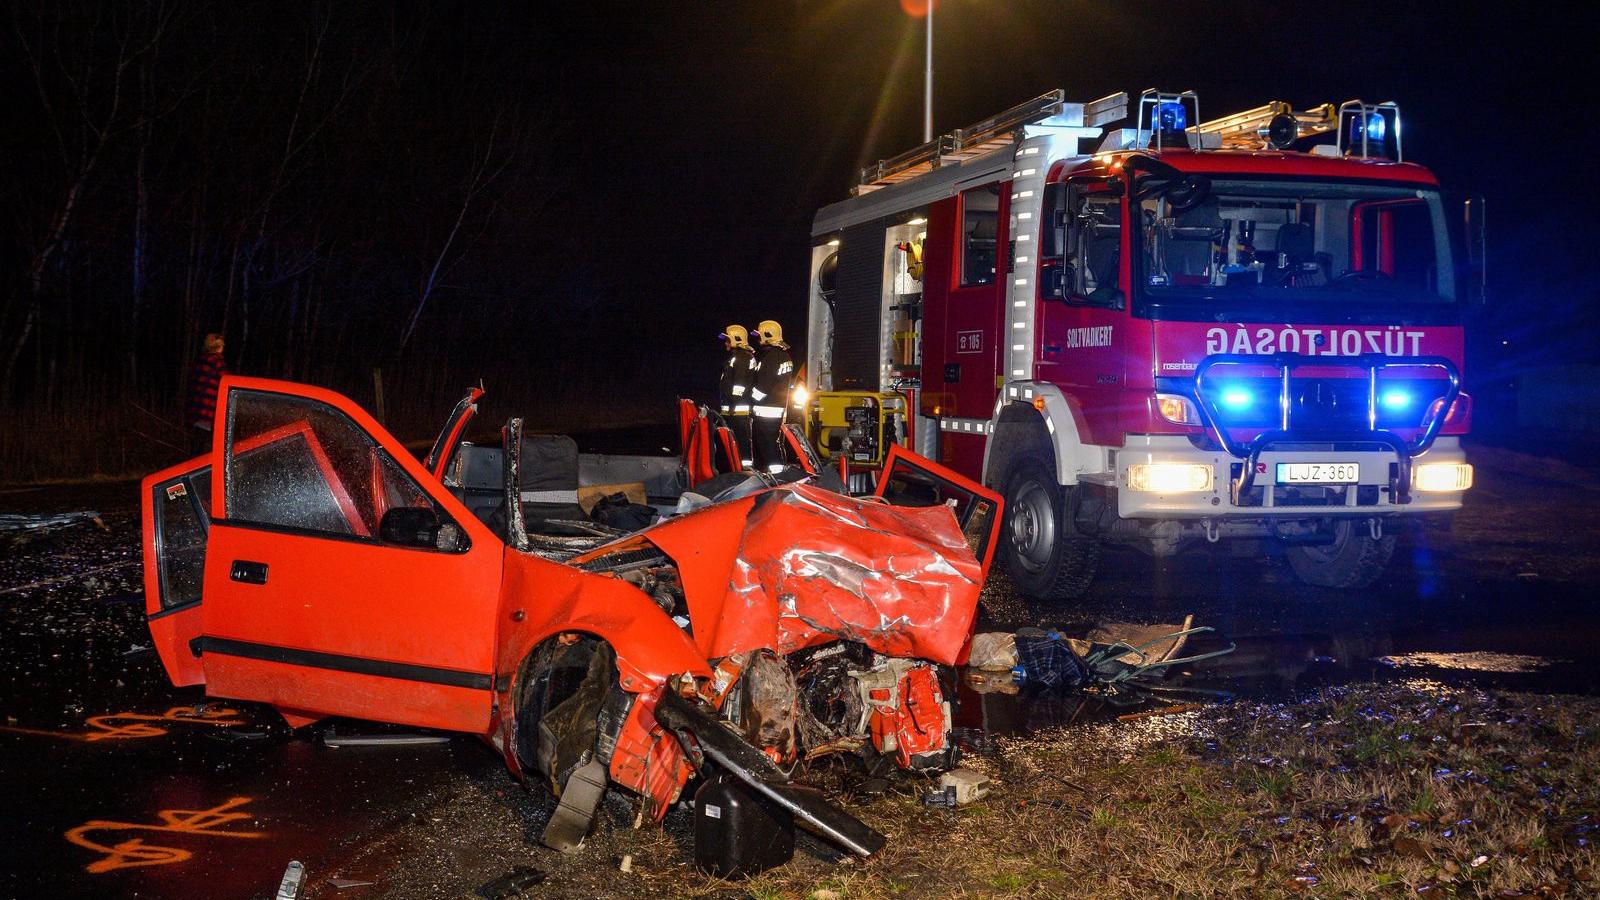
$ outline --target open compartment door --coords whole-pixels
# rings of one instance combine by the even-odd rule
[[[898,445],[894,445],[890,449],[878,479],[875,495],[893,505],[910,506],[927,506],[944,505],[951,509],[986,577],[996,549],[1003,508],[1001,496],[970,479]]]
[[[210,526],[211,470],[208,457],[200,457],[145,478],[142,483],[142,539],[147,620],[154,645],[172,683],[181,687],[204,682],[202,666],[192,644],[201,634],[202,592],[207,539]]]

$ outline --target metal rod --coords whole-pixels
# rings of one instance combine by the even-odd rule
[[[927,0],[926,19],[924,109],[923,138],[924,143],[933,140],[933,118],[932,107],[933,85],[933,30],[934,0]]]

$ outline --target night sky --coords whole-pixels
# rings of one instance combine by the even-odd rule
[[[382,366],[393,391],[432,410],[482,376],[502,411],[567,409],[591,396],[623,415],[712,389],[722,326],[776,317],[802,343],[809,220],[818,207],[846,196],[856,167],[920,142],[922,28],[895,0],[834,0],[816,3],[336,4],[21,4],[0,48],[18,108],[0,146],[10,174],[0,351],[12,345],[32,295],[41,323],[20,352],[7,402],[22,408],[73,397],[170,399],[202,332],[225,329],[234,370],[317,381],[371,402],[370,369]],[[1596,362],[1595,218],[1597,113],[1580,93],[1596,28],[1586,8],[1352,2],[1217,3],[948,0],[936,13],[935,130],[945,132],[1058,86],[1076,101],[1150,87],[1198,91],[1203,119],[1283,98],[1301,107],[1356,98],[1402,104],[1407,158],[1433,167],[1447,187],[1484,194],[1489,202],[1493,304],[1478,317],[1468,385],[1559,360]],[[98,58],[101,86],[122,35],[175,10],[158,51],[123,97],[145,98],[151,118],[123,116],[34,295],[25,278],[79,153],[56,152],[63,122],[68,148],[79,148],[69,80],[49,75],[38,91],[28,63],[54,33],[63,71]],[[269,197],[296,108],[306,144]],[[321,33],[325,47],[311,91],[297,101],[308,46]],[[148,285],[129,288],[129,260],[143,253]],[[487,176],[451,232],[478,165]],[[414,311],[438,259],[432,292]]]
[[[1587,265],[1600,232],[1593,215],[1597,118],[1559,88],[1583,83],[1576,42],[1596,35],[1594,20],[1578,6],[1546,5],[1536,17],[1475,5],[1380,3],[1118,3],[952,0],[936,9],[935,129],[948,131],[1059,85],[1075,100],[1152,87],[1199,92],[1203,119],[1283,98],[1299,107],[1354,98],[1399,101],[1404,112],[1406,158],[1431,166],[1448,188],[1483,194],[1489,202],[1493,303],[1486,326],[1510,341],[1508,365],[1526,366],[1558,352],[1575,361],[1596,362],[1596,287]],[[817,207],[844,197],[855,168],[920,141],[922,31],[892,0],[797,4],[683,4],[659,15],[636,3],[548,13],[535,28],[549,31],[580,109],[604,137],[578,178],[595,189],[595,230],[632,229],[639,251],[624,268],[626,303],[664,348],[715,348],[709,341],[725,318],[750,324],[771,314],[799,327],[803,314],[809,220]],[[1502,362],[1478,359],[1480,374]]]

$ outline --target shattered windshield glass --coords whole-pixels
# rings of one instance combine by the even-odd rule
[[[1456,288],[1445,216],[1437,191],[1335,183],[1215,181],[1206,192],[1175,202],[1164,195],[1142,200],[1138,281],[1149,300],[1217,300],[1235,304],[1240,300],[1325,302],[1339,304],[1370,302],[1444,304],[1455,300]]]

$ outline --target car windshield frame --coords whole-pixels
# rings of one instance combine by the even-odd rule
[[[1133,314],[1139,318],[1190,321],[1338,321],[1351,322],[1402,321],[1420,324],[1452,324],[1458,322],[1463,302],[1460,237],[1446,212],[1442,193],[1436,185],[1404,182],[1377,182],[1349,179],[1255,176],[1215,177],[1209,195],[1279,201],[1284,200],[1421,201],[1427,204],[1432,220],[1437,291],[1426,291],[1384,279],[1329,279],[1327,284],[1303,287],[1256,284],[1151,285],[1146,257],[1147,225],[1130,230],[1128,251],[1132,262]],[[1144,223],[1144,209],[1157,198],[1144,201],[1129,199],[1128,220]]]

